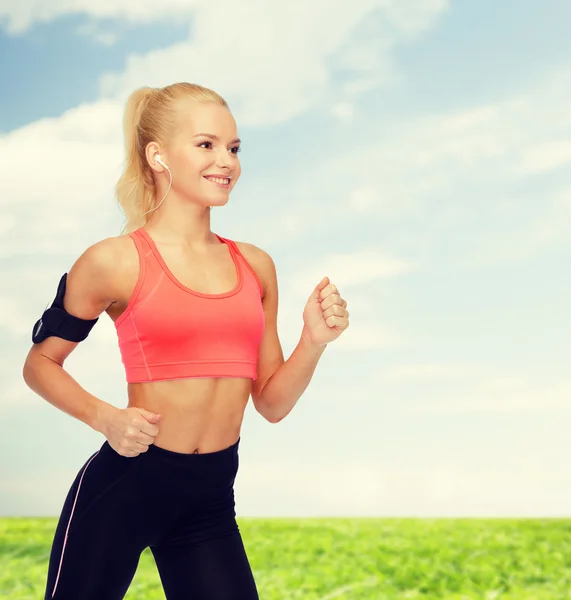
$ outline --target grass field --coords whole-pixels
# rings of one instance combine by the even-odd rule
[[[463,600],[554,600],[571,599],[571,519],[432,519],[388,518],[368,519],[346,518],[299,519],[237,518],[262,600],[354,600],[424,599]],[[3,600],[43,600],[50,547],[56,524],[56,518],[2,518],[0,522],[0,596]],[[136,574],[125,600],[161,600],[165,598],[152,555],[148,547],[142,555]]]

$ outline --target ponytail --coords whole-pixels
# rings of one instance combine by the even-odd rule
[[[136,229],[144,224],[140,220],[141,215],[152,202],[154,195],[154,181],[150,172],[150,168],[147,164],[145,154],[145,148],[141,148],[139,144],[140,136],[138,131],[140,124],[141,115],[145,108],[153,92],[152,88],[144,87],[134,91],[129,97],[126,104],[123,120],[123,127],[126,156],[124,170],[116,184],[116,194],[118,201],[126,216],[126,223],[121,233],[127,233],[131,230]]]

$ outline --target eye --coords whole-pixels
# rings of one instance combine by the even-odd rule
[[[234,154],[238,154],[238,152],[241,152],[241,148],[239,146],[235,146],[230,149],[235,151]],[[205,144],[213,145],[211,141],[204,141],[199,144],[199,147],[201,147]]]

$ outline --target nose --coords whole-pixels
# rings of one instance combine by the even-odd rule
[[[231,160],[231,156],[229,156],[229,152],[225,150],[223,150],[217,154],[217,166],[221,168],[226,168],[230,169],[232,163]]]

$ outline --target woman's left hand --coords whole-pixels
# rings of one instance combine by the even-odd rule
[[[303,318],[304,324],[302,336],[310,342],[318,346],[323,346],[339,337],[344,330],[349,326],[349,313],[346,309],[347,303],[339,294],[336,286],[326,276],[316,287],[310,297],[303,311]]]

